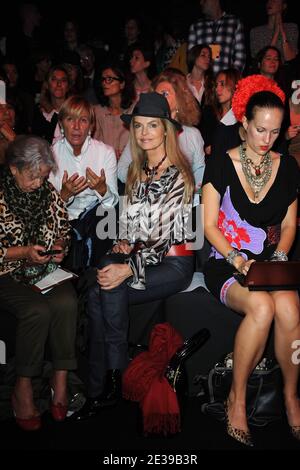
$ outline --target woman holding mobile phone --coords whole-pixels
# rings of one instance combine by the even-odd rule
[[[40,375],[43,363],[46,341],[49,341],[54,372],[51,381],[53,396],[50,409],[54,420],[61,421],[66,417],[68,401],[67,396],[67,378],[68,370],[76,369],[75,341],[77,314],[77,297],[70,281],[55,287],[46,293],[42,294],[32,289],[31,285],[43,278],[46,274],[56,269],[58,263],[62,262],[70,240],[70,228],[64,203],[59,195],[47,180],[50,170],[55,168],[55,162],[49,145],[43,138],[32,136],[19,136],[8,147],[5,166],[0,179],[0,302],[3,309],[17,318],[16,347],[16,381],[11,400],[16,422],[23,430],[32,431],[41,428],[41,416],[33,398],[32,378]]]

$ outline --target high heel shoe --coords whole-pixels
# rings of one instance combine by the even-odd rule
[[[205,343],[210,337],[210,333],[208,329],[204,328],[195,333],[191,338],[184,341],[183,345],[177,350],[170,360],[166,368],[165,376],[170,384],[174,391],[178,391],[178,388],[180,388],[183,381],[184,372],[183,368],[185,361]]]
[[[50,409],[53,419],[58,422],[64,421],[66,417],[68,409],[68,406],[64,405],[63,405],[60,403],[55,404],[52,402],[51,401]]]
[[[28,417],[29,418],[22,418],[18,417],[15,410],[13,400],[14,402],[14,398],[12,396],[12,407],[14,416],[16,423],[22,430],[27,431],[35,431],[40,429],[41,427],[41,417],[40,415]]]
[[[52,399],[50,405],[50,411],[54,420],[58,422],[64,421],[67,415],[68,410],[68,406],[60,403],[54,404],[53,400],[54,398],[54,394],[55,394],[53,386],[51,386],[51,395]]]
[[[239,442],[249,447],[253,447],[254,446],[253,442],[252,437],[249,431],[248,432],[237,428],[233,427],[229,420],[228,411],[228,400],[224,402],[224,406],[225,418],[227,434],[234,439]]]

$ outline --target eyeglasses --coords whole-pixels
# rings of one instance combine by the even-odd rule
[[[110,84],[114,81],[118,81],[120,82],[123,80],[117,77],[114,77],[108,76],[106,77],[101,77],[101,82],[105,82],[106,84]]]

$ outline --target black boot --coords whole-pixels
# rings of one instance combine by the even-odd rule
[[[102,404],[101,406],[104,407],[112,406],[116,405],[121,398],[122,394],[122,380],[121,371],[118,369],[112,369],[107,371],[104,389],[102,393],[99,398]]]
[[[122,395],[121,380],[121,371],[118,369],[107,370],[104,391],[99,395],[95,397],[87,399],[83,407],[72,415],[69,419],[73,421],[82,421],[92,417],[98,414],[103,408],[116,405],[120,399]]]

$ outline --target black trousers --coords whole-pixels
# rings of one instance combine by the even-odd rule
[[[69,370],[76,369],[77,364],[75,354],[75,343],[77,319],[77,295],[71,283],[67,282],[54,288],[46,294],[42,294],[33,290],[29,287],[17,282],[8,275],[2,275],[0,279],[0,306],[17,318],[16,347],[16,372],[17,376],[31,377],[38,376],[41,372],[44,356],[45,345],[48,338],[52,357],[53,368],[57,370]]]
[[[128,362],[128,345],[127,340],[129,321],[128,306],[132,304],[140,304],[168,297],[184,289],[190,284],[194,269],[194,256],[172,257],[165,257],[160,265],[146,267],[146,290],[137,290],[128,286],[128,279],[117,287],[108,291],[102,290],[97,283],[89,289],[88,301],[89,333],[89,380],[88,389],[90,397],[94,397],[100,394],[103,389],[106,370],[111,369],[124,369]],[[100,268],[113,263],[123,263],[124,255],[115,254],[106,256],[101,260]]]

